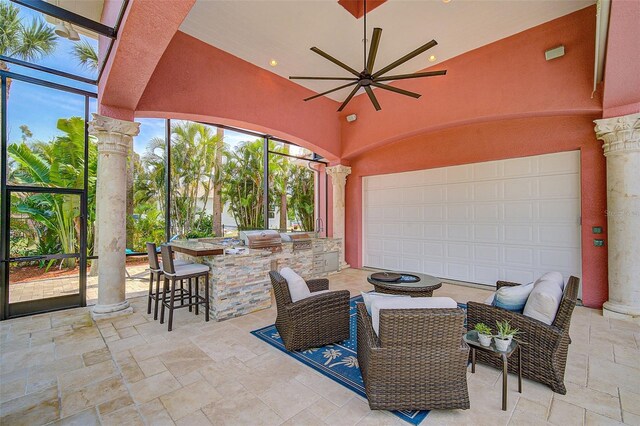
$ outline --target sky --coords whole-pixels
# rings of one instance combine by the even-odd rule
[[[26,124],[33,135],[31,140],[48,141],[61,133],[56,128],[57,119],[76,116],[84,117],[85,96],[36,85],[13,79],[10,90],[7,111],[8,137],[9,143],[20,142],[22,135],[20,127]],[[36,64],[81,76],[95,79],[98,73],[82,67],[71,53],[74,42],[59,36],[56,50],[53,54],[35,61]],[[165,138],[165,119],[136,118],[136,121],[141,123],[139,135],[134,138],[134,151],[141,155],[145,152],[148,143],[152,138]],[[10,71],[94,93],[98,90],[96,86],[33,70],[15,65],[9,63]],[[244,141],[255,140],[255,137],[232,131],[226,130],[224,142],[233,147]],[[29,23],[32,19],[45,16],[40,13],[14,3],[20,10],[20,18]],[[97,102],[95,98],[89,98],[89,113],[97,112]],[[80,34],[81,39],[89,41],[97,51],[97,40]],[[306,155],[302,152],[293,147],[291,153],[295,155]]]

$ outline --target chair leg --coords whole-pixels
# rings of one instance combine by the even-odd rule
[[[199,306],[200,302],[199,293],[199,276],[196,276],[194,285],[195,289],[193,300],[195,303],[195,314],[199,316]]]
[[[165,308],[166,300],[166,295],[168,284],[168,279],[165,275],[164,277],[163,284],[162,300],[161,307],[160,324],[164,323]]]
[[[176,288],[175,290],[175,280],[173,279],[171,280],[170,295],[169,310],[168,331],[172,331],[173,315],[174,311],[175,295]],[[182,285],[182,279],[181,281],[181,287]]]
[[[154,311],[154,320],[158,320],[158,309],[159,301],[161,297],[160,288],[160,280],[162,273],[158,273],[156,283],[156,293]],[[163,285],[164,287],[164,282]]]
[[[153,291],[154,276],[154,272],[150,272],[150,277],[148,295],[148,299],[147,314],[151,314],[151,303]]]
[[[191,312],[193,311],[192,301],[193,295],[192,282],[192,278],[188,278],[188,288],[189,294],[188,298],[189,308],[188,306],[189,312]]]
[[[205,315],[205,321],[209,321],[210,310],[209,307],[209,273],[207,272],[205,276],[205,310],[206,308]]]

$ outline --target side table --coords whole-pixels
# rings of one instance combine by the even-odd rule
[[[492,340],[490,346],[482,346],[479,341],[477,331],[471,330],[463,335],[463,340],[470,346],[472,362],[472,373],[475,373],[476,355],[476,349],[490,354],[496,357],[501,358],[503,367],[502,401],[502,410],[507,411],[507,397],[508,389],[507,385],[508,371],[508,360],[516,351],[518,355],[518,392],[522,394],[522,356],[520,346],[516,340],[513,340],[506,351],[499,351]]]

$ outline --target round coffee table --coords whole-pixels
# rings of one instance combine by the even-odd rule
[[[442,283],[440,279],[429,275],[412,272],[394,272],[403,276],[400,280],[392,282],[377,280],[371,276],[375,274],[369,275],[367,279],[369,283],[373,285],[376,292],[389,294],[408,295],[412,297],[432,297],[433,291],[441,287]],[[419,278],[419,281],[415,282],[415,277]]]

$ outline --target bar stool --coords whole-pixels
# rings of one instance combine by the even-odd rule
[[[191,311],[191,306],[195,306],[195,314],[199,316],[199,304],[205,304],[205,321],[209,322],[209,267],[205,265],[195,263],[179,266],[174,266],[173,251],[170,245],[164,244],[161,247],[162,266],[164,279],[162,298],[162,306],[160,318],[160,323],[163,324],[164,320],[165,306],[169,309],[168,331],[172,331],[173,315],[174,309],[180,308],[188,306]],[[176,281],[188,280],[191,289],[191,280],[195,277],[195,292],[185,292],[176,287]],[[200,296],[199,289],[199,277],[205,277],[205,297]],[[174,305],[177,298],[182,303],[178,306]],[[184,303],[186,299],[189,303]],[[167,302],[167,295],[169,299]]]
[[[151,314],[151,304],[154,299],[154,320],[157,320],[158,312],[158,304],[161,297],[160,286],[160,282],[163,274],[162,265],[158,258],[156,243],[148,242],[146,244],[150,271],[150,276],[148,296],[148,306],[147,313]],[[176,267],[188,264],[188,262],[180,260],[174,260],[174,266]],[[155,292],[154,289],[154,280],[155,282]]]

